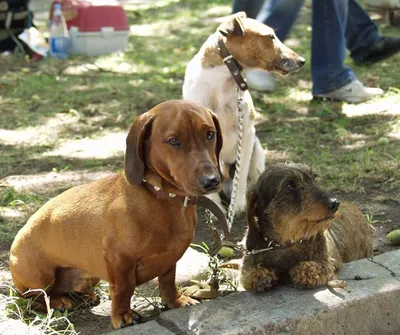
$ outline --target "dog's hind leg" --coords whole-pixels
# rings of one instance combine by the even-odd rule
[[[248,177],[250,184],[254,184],[257,180],[260,175],[265,169],[265,155],[264,150],[260,141],[257,136],[255,139],[251,160],[249,170],[249,175]]]
[[[99,279],[91,277],[90,275],[79,269],[75,268],[59,268],[56,272],[56,276],[54,285],[50,293],[53,297],[59,296],[59,297],[69,293],[78,293],[87,296],[89,296],[91,300],[90,304],[95,304],[98,302],[98,298],[93,290],[93,286],[99,282]],[[77,303],[85,299],[80,299],[79,297],[76,297]]]
[[[10,260],[10,269],[15,287],[21,295],[27,298],[35,297],[35,304],[39,310],[46,311],[44,296],[40,291],[44,291],[50,298],[50,307],[59,310],[64,310],[72,307],[72,301],[67,297],[53,296],[52,291],[56,281],[56,266],[50,262],[44,257],[40,257],[40,262],[33,260],[31,260],[29,256],[25,257],[18,257],[12,253]],[[27,252],[25,255],[29,255]]]

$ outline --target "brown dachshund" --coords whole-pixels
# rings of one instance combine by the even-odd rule
[[[92,183],[74,187],[51,200],[35,213],[17,235],[11,248],[10,267],[14,283],[21,295],[29,289],[45,289],[50,297],[51,307],[62,310],[73,307],[72,300],[68,296],[68,292],[77,292],[90,295],[94,299],[93,285],[101,279],[109,281],[112,304],[111,318],[114,327],[118,328],[139,322],[139,317],[129,306],[135,287],[158,276],[161,297],[170,309],[195,304],[197,301],[179,294],[175,285],[176,263],[188,247],[194,236],[197,221],[196,207],[191,200],[197,196],[219,190],[224,168],[218,159],[222,146],[222,139],[219,122],[214,114],[197,103],[185,101],[169,101],[160,104],[137,118],[130,130],[126,140],[125,171]]]

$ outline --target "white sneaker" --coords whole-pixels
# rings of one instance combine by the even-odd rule
[[[252,69],[254,70],[247,70],[246,73],[246,80],[248,85],[250,89],[253,89],[262,92],[270,92],[274,90],[275,90],[275,81],[273,76],[272,73],[260,70],[256,70]]]
[[[322,99],[326,98],[327,99],[343,101],[351,103],[359,103],[373,98],[383,94],[383,90],[378,88],[365,87],[359,80],[354,80],[348,84],[338,89],[328,93],[324,94],[314,95],[314,98],[318,99]]]

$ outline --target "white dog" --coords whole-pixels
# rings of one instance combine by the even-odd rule
[[[225,48],[243,69],[256,68],[285,74],[298,69],[304,64],[305,60],[280,42],[271,28],[255,20],[246,17],[246,13],[242,12],[231,16],[217,28],[217,32],[211,35],[202,46],[200,50],[187,65],[183,87],[183,99],[193,100],[212,110],[218,116],[222,131],[224,144],[221,153],[221,158],[226,164],[231,165],[235,163],[237,154],[238,134],[237,93],[237,84],[231,73],[225,64],[219,50],[218,41],[223,44]],[[243,95],[244,101],[243,107],[244,111],[241,162],[239,172],[239,181],[235,206],[235,211],[245,211],[246,199],[247,182],[255,183],[260,173],[264,170],[265,160],[264,150],[256,134],[254,123],[255,110],[250,93],[246,90]],[[218,194],[212,194],[211,198],[221,205],[221,201]]]

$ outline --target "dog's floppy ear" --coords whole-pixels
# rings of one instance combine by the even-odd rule
[[[240,12],[236,14],[231,16],[231,19],[224,23],[220,25],[219,29],[218,30],[222,35],[226,36],[230,35],[239,36],[243,36],[245,32],[244,26],[242,21],[241,18],[245,18],[246,17],[246,13],[242,12]]]
[[[247,193],[247,211],[246,216],[248,228],[246,239],[246,246],[247,250],[254,250],[258,243],[257,243],[262,237],[260,233],[258,222],[258,218],[256,218],[255,214],[256,206],[256,194],[255,185],[250,187]]]
[[[134,185],[138,185],[142,182],[144,175],[145,166],[144,165],[144,158],[143,147],[145,136],[149,133],[153,120],[153,115],[149,113],[146,113],[139,116],[135,121],[130,130],[126,139],[125,163],[124,165],[125,175],[130,184]]]
[[[216,151],[215,153],[218,160],[218,166],[220,174],[222,179],[227,179],[228,177],[228,170],[226,166],[220,157],[220,153],[222,149],[223,144],[223,140],[221,128],[218,118],[216,114],[209,110],[210,115],[211,114],[216,130],[217,141],[216,146]]]
[[[265,183],[261,180],[264,176],[262,174],[256,184],[250,187],[247,193],[247,217],[248,231],[246,241],[246,246],[248,250],[255,249],[257,245],[261,245],[264,241],[265,233],[270,227],[271,224],[265,212],[265,210],[273,199],[273,190],[269,189],[265,189]]]

